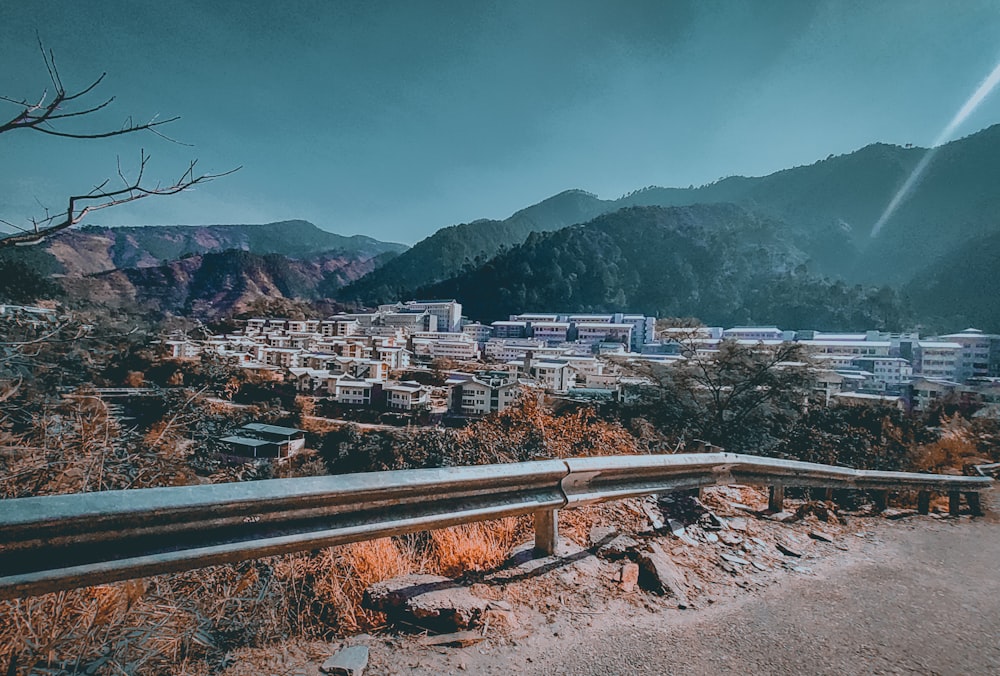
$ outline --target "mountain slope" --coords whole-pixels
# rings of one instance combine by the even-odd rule
[[[523,242],[530,232],[551,231],[629,206],[679,206],[733,203],[781,222],[786,239],[807,256],[810,271],[851,281],[898,284],[907,280],[923,265],[942,256],[959,244],[1000,229],[994,214],[1000,213],[1000,192],[993,187],[1000,172],[1000,124],[940,147],[924,176],[876,238],[870,232],[883,211],[927,150],[876,143],[848,154],[754,178],[732,177],[698,188],[647,188],[614,200],[603,200],[582,191],[568,191],[528,208],[503,221],[480,221],[441,229],[381,269],[342,290],[343,299],[380,302],[411,294],[415,288],[445,279],[498,253],[501,249]]]
[[[90,304],[95,303],[117,308],[137,309],[157,315],[178,314],[203,318],[215,318],[242,312],[260,298],[318,299],[324,296],[324,289],[338,287],[367,273],[376,265],[377,258],[362,260],[351,254],[332,252],[295,260],[279,254],[260,255],[238,249],[223,252],[189,256],[160,266],[114,270],[84,277],[65,277],[60,280],[71,298]]]
[[[585,191],[574,190],[564,192],[518,212],[503,221],[483,220],[443,228],[369,275],[341,290],[338,296],[345,300],[379,303],[394,300],[419,286],[448,278],[464,267],[473,267],[491,257],[504,248],[520,244],[533,232],[554,230],[588,220],[608,210],[608,203]]]
[[[971,326],[993,333],[1000,333],[1000,275],[997,270],[1000,265],[1000,232],[971,240],[942,258],[915,277],[904,287],[903,292],[914,307],[919,309],[923,320],[931,332],[954,331]]]
[[[549,233],[533,233],[525,243],[502,254],[478,268],[418,291],[420,295],[461,298],[468,316],[489,322],[516,312],[538,309],[571,312],[604,312],[626,310],[660,316],[696,316],[709,323],[728,325],[758,322],[776,323],[787,328],[817,326],[829,329],[859,329],[865,327],[898,327],[905,317],[892,290],[861,289],[810,277],[799,264],[802,255],[782,237],[783,224],[732,205],[696,205],[689,207],[633,207],[599,217],[588,223]]]
[[[236,249],[261,254],[274,253],[294,257],[308,256],[330,251],[340,251],[362,260],[388,253],[398,253],[406,249],[404,245],[382,242],[362,235],[342,236],[325,231],[306,221],[296,220],[259,225],[156,226],[110,228],[91,226],[66,231],[50,238],[38,247],[31,247],[31,253],[14,250],[9,255],[15,257],[30,255],[35,263],[47,272],[78,276],[124,268],[154,267],[181,257]]]

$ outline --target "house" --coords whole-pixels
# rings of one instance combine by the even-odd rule
[[[185,339],[165,340],[163,343],[169,352],[169,359],[187,360],[196,358],[201,352],[201,346],[193,341]]]
[[[250,423],[240,428],[236,434],[224,437],[219,440],[229,451],[228,456],[247,459],[282,459],[290,457],[305,448],[304,431],[298,429],[260,423]]]
[[[411,410],[429,405],[430,401],[430,393],[429,388],[422,386],[418,383],[411,381],[405,381],[384,386],[383,391],[386,395],[386,406],[391,409],[402,410]]]
[[[339,403],[357,406],[370,406],[380,396],[382,385],[368,380],[345,377],[336,381],[334,388],[335,400]]]
[[[467,374],[455,374],[446,381],[448,388],[448,411],[464,415],[483,415],[504,410],[515,401],[522,391],[522,384],[505,372],[481,372],[475,375]]]
[[[280,447],[277,443],[255,438],[235,435],[231,435],[218,440],[227,447],[228,452],[223,455],[235,458],[254,459],[276,459],[280,457]]]
[[[240,432],[247,436],[274,443],[279,446],[279,457],[287,457],[296,453],[304,448],[305,443],[303,430],[293,428],[261,423],[249,423],[240,428]]]

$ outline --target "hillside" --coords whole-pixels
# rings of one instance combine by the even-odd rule
[[[696,205],[688,207],[634,207],[601,216],[588,223],[549,233],[534,233],[522,244],[473,269],[448,280],[418,290],[418,295],[461,298],[469,317],[490,322],[513,313],[540,308],[569,312],[606,312],[624,309],[659,316],[696,316],[711,324],[733,325],[758,322],[774,323],[787,328],[820,327],[824,329],[900,328],[907,318],[894,291],[855,287],[810,276],[801,265],[804,255],[785,239],[786,225],[733,205]]]
[[[343,236],[325,231],[306,221],[294,220],[260,225],[158,226],[110,228],[91,226],[65,231],[48,239],[39,246],[5,252],[7,256],[30,258],[32,264],[48,273],[80,276],[124,268],[155,267],[181,257],[237,249],[259,254],[279,254],[291,257],[300,257],[335,251],[359,260],[364,260],[385,254],[395,254],[407,249],[404,245],[383,242],[361,235]]]
[[[518,212],[504,221],[482,220],[443,228],[369,275],[341,290],[339,297],[345,300],[375,303],[392,301],[427,283],[446,279],[464,268],[473,268],[505,248],[520,244],[533,232],[549,231],[586,221],[609,210],[608,203],[585,191],[572,190],[564,192]]]
[[[1000,275],[997,270],[1000,263],[1000,232],[971,240],[942,258],[913,278],[902,290],[913,306],[920,309],[922,319],[930,331],[954,331],[970,326],[994,333],[1000,333]]]
[[[282,298],[313,299],[325,296],[324,289],[338,287],[367,273],[377,264],[377,258],[362,260],[353,255],[333,252],[295,260],[279,254],[260,255],[238,250],[229,251],[190,256],[155,267],[119,269],[79,278],[66,277],[60,280],[70,298],[80,302],[141,311],[155,315],[175,314],[203,318],[214,318],[240,313],[260,298],[278,299]]]
[[[940,258],[966,241],[999,230],[1000,194],[993,185],[1000,174],[1000,124],[942,146],[921,181],[875,239],[870,230],[900,186],[927,150],[875,143],[851,153],[756,178],[732,177],[698,188],[647,188],[614,200],[602,200],[581,190],[568,191],[521,211],[503,221],[481,221],[444,228],[414,246],[390,264],[342,290],[344,299],[380,302],[411,294],[415,288],[445,279],[486,260],[503,249],[523,242],[530,232],[551,231],[627,207],[733,203],[780,222],[785,239],[806,255],[811,272],[852,282],[901,284],[912,277],[928,262]]]

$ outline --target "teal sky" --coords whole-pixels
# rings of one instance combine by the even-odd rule
[[[155,198],[102,212],[89,222],[107,225],[241,223],[303,218],[335,232],[413,243],[443,226],[485,217],[500,218],[562,190],[579,187],[610,199],[645,185],[688,186],[734,174],[759,175],[856,149],[874,141],[929,145],[1000,58],[1000,0],[599,2],[589,0],[476,2],[192,1],[153,2],[24,0],[0,3],[0,95],[37,98],[47,79],[35,42],[35,31],[54,52],[64,81],[70,89],[108,71],[102,94],[117,96],[114,106],[92,123],[114,127],[127,117],[183,116],[168,132],[193,147],[171,144],[150,135],[104,142],[59,140],[25,132],[0,137],[0,218],[15,221],[39,212],[39,203],[63,210],[65,194],[83,192],[115,172],[117,154],[128,167],[144,147],[152,156],[149,173],[168,182],[194,157],[206,172],[244,165],[239,173],[177,197]],[[1000,92],[995,92],[953,134],[958,138],[1000,121]]]

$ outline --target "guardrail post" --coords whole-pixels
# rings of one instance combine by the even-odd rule
[[[919,491],[918,496],[918,514],[925,515],[929,513],[930,503],[930,491]]]
[[[874,491],[872,496],[874,505],[876,512],[880,513],[886,510],[888,505],[888,491],[884,490],[877,490],[879,491]]]
[[[949,515],[956,517],[960,515],[960,492],[956,491],[951,491],[949,494]]]
[[[982,516],[983,512],[981,506],[980,493],[976,492],[969,492],[965,494],[967,504],[969,505],[970,511],[973,516]]]
[[[551,556],[555,554],[558,543],[558,510],[554,509],[548,510],[541,510],[534,512],[535,548],[536,553]]]
[[[784,485],[777,484],[770,487],[769,492],[769,498],[768,509],[772,512],[780,512],[783,510],[784,492]]]

